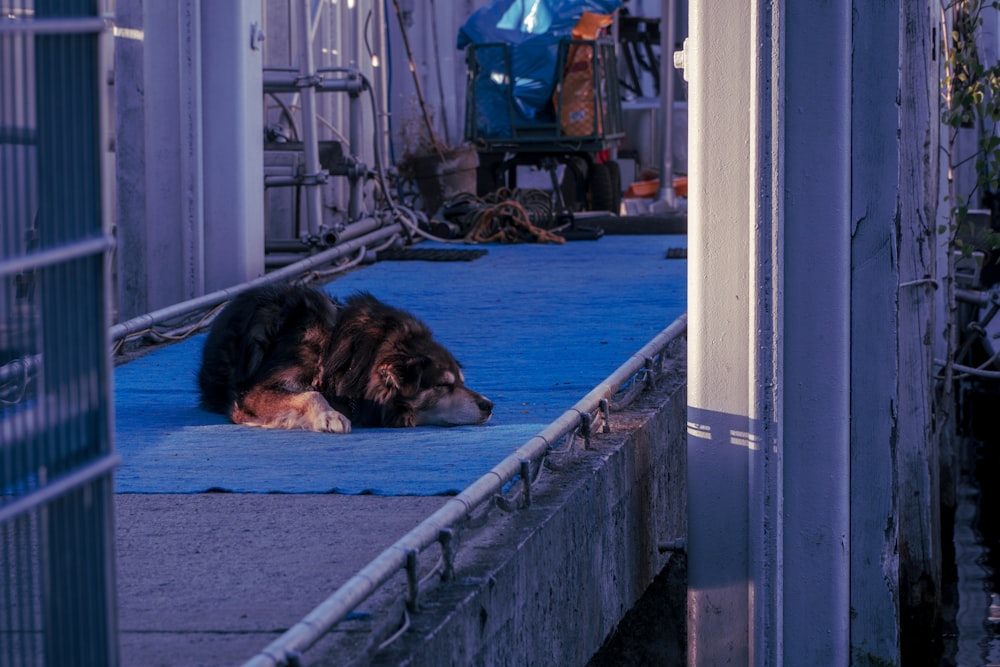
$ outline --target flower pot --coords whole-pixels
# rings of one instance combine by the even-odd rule
[[[444,202],[461,193],[476,193],[477,180],[478,154],[474,146],[464,146],[459,148],[444,150],[443,158],[437,152],[409,158],[406,171],[412,174],[422,199],[424,211],[429,215],[435,213]]]

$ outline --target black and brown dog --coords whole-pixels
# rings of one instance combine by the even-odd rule
[[[244,291],[229,303],[217,317],[206,340],[198,378],[204,408],[227,415],[234,423],[273,428],[348,433],[354,425],[373,427],[447,426],[485,423],[492,416],[493,402],[466,387],[460,365],[450,353],[434,339],[427,326],[409,313],[384,304],[368,293],[357,293],[342,304],[318,290],[302,286],[272,285]]]

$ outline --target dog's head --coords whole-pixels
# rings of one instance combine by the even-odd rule
[[[366,292],[350,297],[341,316],[326,370],[327,381],[332,383],[337,399],[351,404],[352,420],[360,425],[405,427],[425,425],[458,426],[484,423],[492,416],[493,403],[465,386],[461,367],[452,354],[435,340],[429,328],[411,314],[384,304]]]
[[[403,427],[427,425],[450,426],[482,424],[492,417],[493,404],[489,399],[465,386],[461,367],[448,351],[432,341],[425,341],[420,352],[396,354],[382,360],[371,378],[369,398],[381,407],[382,420],[386,425]]]

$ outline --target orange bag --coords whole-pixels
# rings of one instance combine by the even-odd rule
[[[554,94],[554,103],[559,110],[561,132],[568,136],[582,136],[601,135],[603,113],[596,113],[594,82],[594,47],[589,44],[573,43],[568,50],[561,88],[561,108],[559,89]],[[613,21],[613,16],[588,12],[584,12],[572,32],[573,40],[596,40]]]

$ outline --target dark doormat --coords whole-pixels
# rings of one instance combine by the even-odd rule
[[[488,251],[484,249],[444,249],[436,248],[432,249],[416,248],[391,248],[377,252],[378,261],[407,261],[411,260],[422,261],[450,262],[459,261],[471,261],[486,255]]]

